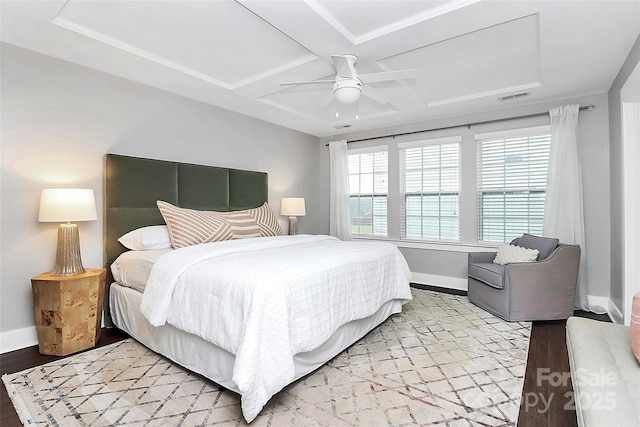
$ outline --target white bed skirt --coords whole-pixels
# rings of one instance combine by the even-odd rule
[[[232,378],[235,355],[197,336],[180,330],[168,324],[158,327],[151,325],[139,310],[142,292],[114,283],[110,286],[109,301],[113,323],[145,346],[190,370],[206,377],[229,390],[240,393]],[[314,371],[361,338],[393,314],[402,311],[402,300],[391,300],[383,305],[377,312],[368,317],[350,322],[340,327],[324,344],[312,351],[301,353],[294,356],[295,376],[292,382]]]

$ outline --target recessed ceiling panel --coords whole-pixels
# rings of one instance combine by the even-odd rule
[[[325,0],[321,0],[317,2],[329,13],[355,36],[371,32],[377,29],[439,7],[452,1],[437,1],[433,0],[415,1],[363,0],[351,0],[345,1]]]
[[[520,88],[536,87],[540,85],[540,56],[538,42],[538,18],[536,14],[497,25],[387,58],[379,62],[393,69],[415,68],[418,74],[416,89],[424,102],[433,105],[460,102],[487,96],[498,96]]]
[[[304,0],[307,4],[344,36],[348,38],[355,46],[416,25],[471,5],[482,0],[423,0],[419,1],[395,0],[349,0],[343,1],[321,0]]]
[[[73,0],[68,2],[53,22],[57,24],[112,45],[198,77],[211,80],[230,89],[260,77],[287,69],[316,57],[303,47],[234,1],[197,1],[193,2],[147,1],[108,1],[88,2]]]

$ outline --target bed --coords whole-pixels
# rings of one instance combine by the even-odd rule
[[[157,201],[161,200],[173,208],[186,211],[240,214],[244,212],[264,212],[268,196],[267,173],[107,154],[105,169],[105,264],[110,275],[107,290],[106,323],[115,325],[152,350],[240,395],[243,417],[250,423],[270,398],[285,386],[320,367],[395,313],[401,312],[403,304],[411,299],[408,265],[394,245],[383,243],[343,242],[330,236],[308,235],[288,236],[259,233],[267,237],[240,238],[180,247],[129,251],[117,240],[128,232],[166,224],[167,210],[159,211]],[[172,242],[176,247],[175,228],[169,219]]]

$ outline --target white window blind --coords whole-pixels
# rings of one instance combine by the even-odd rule
[[[450,240],[456,241],[460,240],[460,219],[459,204],[460,182],[460,136],[435,140],[423,141],[399,144],[401,164],[401,208],[402,220],[401,229],[402,237],[407,239]]]
[[[517,132],[510,132],[476,135],[478,166],[477,174],[478,234],[478,242],[508,242],[525,233],[541,235],[544,213],[545,195],[551,136],[548,127],[524,129]]]
[[[350,212],[351,230],[353,235],[387,236],[387,203],[388,181],[388,150],[361,152],[348,155],[350,203]]]

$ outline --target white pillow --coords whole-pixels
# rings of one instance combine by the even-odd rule
[[[115,281],[124,286],[132,288],[137,290],[143,292],[154,263],[163,255],[172,251],[172,249],[161,249],[157,250],[135,251],[134,250],[125,252],[118,257],[111,265],[111,270]]]
[[[172,247],[167,225],[160,225],[158,226],[149,226],[136,229],[127,233],[119,238],[118,240],[122,245],[131,250],[142,250],[167,249]]]
[[[533,262],[537,260],[539,252],[537,249],[530,249],[508,244],[502,244],[499,248],[496,256],[492,263],[494,263],[502,265],[519,262]]]

